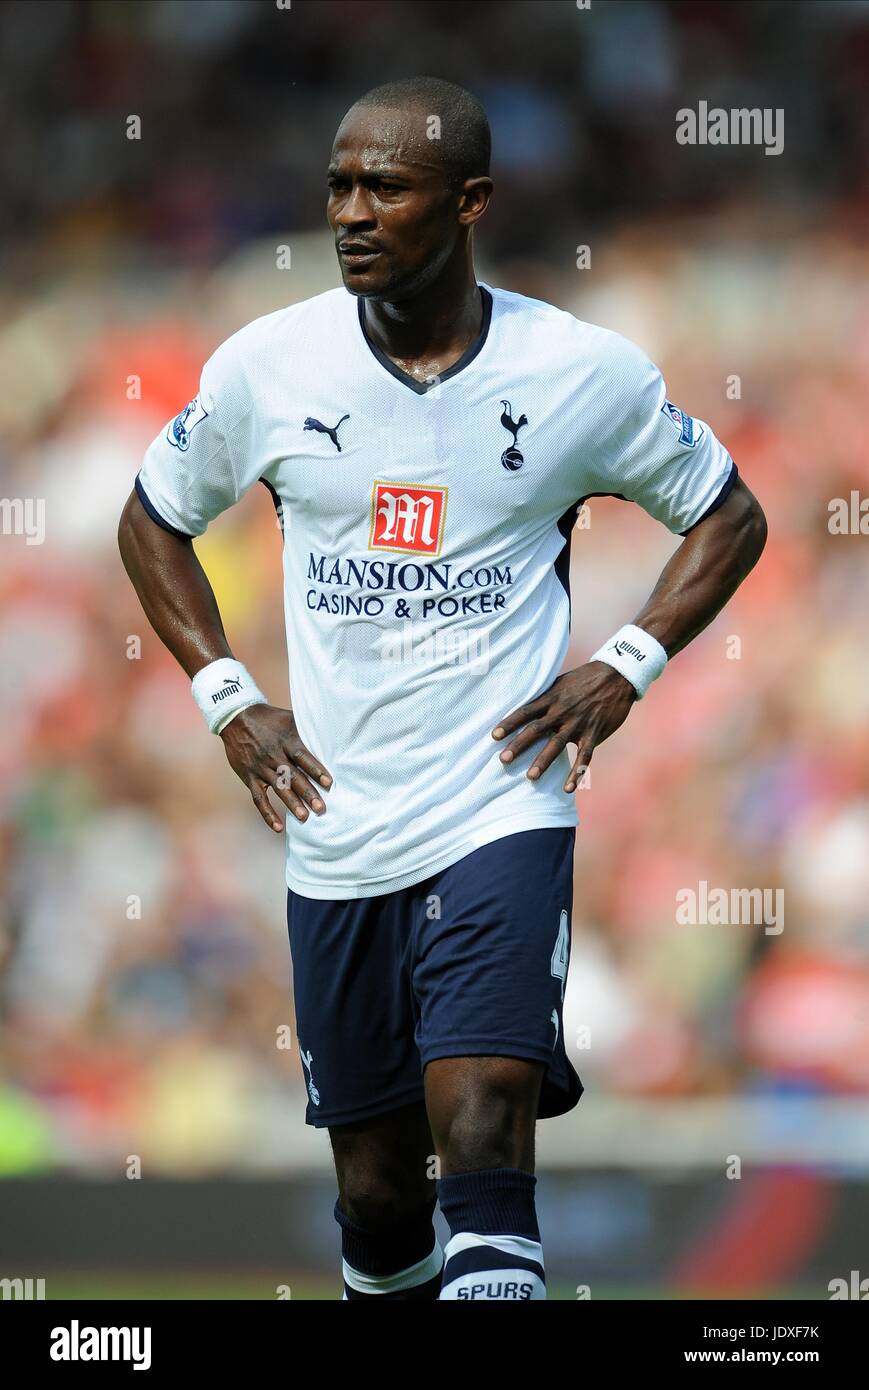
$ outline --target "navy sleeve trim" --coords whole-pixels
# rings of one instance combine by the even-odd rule
[[[731,459],[731,470],[719,493],[703,514],[686,530],[679,533],[682,537],[687,536],[694,528],[718,509],[726,499],[732,490],[738,478],[738,471],[735,464]]]
[[[272,499],[280,526],[282,533],[284,528],[283,521],[283,510],[281,498],[272,484],[264,477],[260,477],[259,482],[263,484],[267,489]]]
[[[182,539],[189,540],[194,539],[193,535],[182,531],[172,525],[161,516],[146,493],[138,474],[135,480],[135,490],[145,510],[150,518],[164,530]]]

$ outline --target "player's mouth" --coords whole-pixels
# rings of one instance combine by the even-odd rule
[[[338,252],[344,265],[350,269],[359,270],[365,269],[381,254],[379,250],[361,242],[347,241],[338,245]]]

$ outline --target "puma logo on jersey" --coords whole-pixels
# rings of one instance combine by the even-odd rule
[[[344,414],[334,427],[329,427],[323,424],[314,417],[306,417],[303,427],[305,431],[314,431],[328,435],[339,452],[341,452],[341,447],[338,437],[338,431],[341,425],[350,418],[349,414]]]
[[[513,435],[513,444],[504,450],[501,456],[501,464],[509,471],[515,471],[519,469],[524,461],[523,455],[517,446],[517,440],[519,431],[528,424],[527,416],[523,413],[515,423],[511,416],[512,407],[509,401],[502,399],[501,404],[503,409],[500,419],[501,425]]]

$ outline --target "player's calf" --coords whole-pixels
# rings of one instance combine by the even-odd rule
[[[399,1222],[388,1227],[372,1228],[363,1226],[344,1215],[339,1198],[333,1212],[342,1232],[342,1260],[345,1300],[372,1298],[433,1301],[439,1297],[444,1256],[434,1232],[432,1221],[435,1203],[431,1201],[426,1209],[409,1215]]]
[[[436,1200],[433,1181],[427,1176],[433,1144],[424,1107],[418,1104],[362,1124],[333,1127],[330,1132],[340,1192],[333,1212],[341,1230],[345,1301],[369,1298],[433,1301],[438,1299],[444,1254],[435,1236],[432,1219]]]
[[[464,1301],[524,1301],[545,1299],[545,1273],[534,1199],[536,1180],[532,1172],[534,1127],[543,1068],[540,1064],[505,1057],[440,1059],[429,1064],[426,1073],[426,1092],[430,1119],[445,1173],[437,1184],[439,1202],[452,1234],[446,1248],[440,1300]]]

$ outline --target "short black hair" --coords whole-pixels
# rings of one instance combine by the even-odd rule
[[[438,77],[416,76],[382,84],[369,90],[354,103],[354,107],[422,108],[427,115],[437,115],[440,120],[440,139],[436,143],[440,151],[450,187],[459,190],[466,179],[490,174],[491,136],[489,123],[482,105],[468,90]]]

